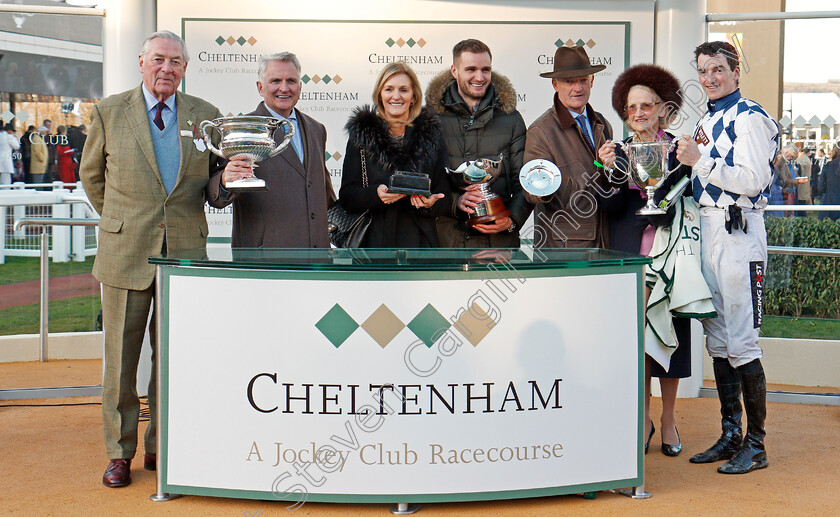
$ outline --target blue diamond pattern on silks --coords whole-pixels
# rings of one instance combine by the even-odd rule
[[[735,130],[734,125],[735,123],[734,118],[726,127],[725,129],[726,133],[729,138],[730,142],[734,142],[737,136]]]
[[[706,193],[710,196],[713,201],[714,201],[716,205],[718,201],[723,192],[720,188],[716,186],[711,184],[707,184],[705,188]]]
[[[724,159],[727,166],[733,167],[734,165],[734,145],[729,151]]]
[[[702,195],[703,189],[702,185],[699,179],[699,177],[695,176],[692,182],[692,190],[694,199],[699,203]]]
[[[717,142],[722,132],[724,131],[723,118],[720,118],[714,125],[712,129],[712,141]]]
[[[716,146],[712,146],[709,152],[710,156],[714,159],[721,158],[721,155]]]

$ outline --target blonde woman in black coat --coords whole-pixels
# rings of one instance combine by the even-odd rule
[[[349,136],[345,157],[339,201],[348,212],[370,210],[372,218],[370,227],[360,247],[371,248],[425,248],[438,246],[435,217],[447,213],[445,203],[438,203],[449,191],[445,169],[447,154],[438,120],[431,110],[422,107],[422,92],[416,73],[404,62],[394,62],[385,66],[379,75],[373,95],[374,105],[357,108],[345,127]],[[388,192],[389,177],[396,171],[420,172],[430,175],[432,196],[409,196]],[[363,178],[363,168],[367,176],[366,187]]]

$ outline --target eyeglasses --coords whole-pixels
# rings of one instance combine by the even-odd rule
[[[653,110],[657,105],[661,104],[661,102],[654,103],[644,103],[637,105],[628,105],[625,109],[628,114],[633,114],[639,109],[645,112],[649,112]]]

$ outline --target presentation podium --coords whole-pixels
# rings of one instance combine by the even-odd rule
[[[643,274],[648,258],[598,249],[512,250],[438,249],[203,249],[169,253],[149,260],[157,267],[158,322],[158,486],[155,501],[185,494],[286,501],[295,507],[308,501],[352,503],[424,503],[524,498],[628,488],[638,497],[643,495]]]

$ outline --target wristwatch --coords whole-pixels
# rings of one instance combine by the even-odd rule
[[[515,221],[512,218],[511,221],[511,226],[506,230],[508,233],[512,233],[517,229],[517,225]]]

